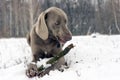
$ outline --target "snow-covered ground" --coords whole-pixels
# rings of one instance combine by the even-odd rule
[[[26,68],[26,64],[31,61],[31,51],[29,46],[24,38],[16,38],[4,39],[0,39],[0,80],[120,80],[120,35],[114,35],[110,36],[106,35],[93,34],[89,36],[74,36],[72,40],[67,43],[66,43],[65,47],[66,46],[71,43],[72,43],[76,46],[65,56],[65,58],[67,62],[70,67],[69,69],[65,69],[65,71],[63,72],[57,71],[59,70],[51,71],[49,75],[45,75],[44,77],[40,78],[37,77],[31,78],[26,77],[25,72]]]

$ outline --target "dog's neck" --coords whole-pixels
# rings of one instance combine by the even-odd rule
[[[60,43],[56,37],[54,36],[49,35],[49,37],[50,41],[49,39],[50,43],[54,41],[56,44],[58,49],[59,47],[60,49]]]

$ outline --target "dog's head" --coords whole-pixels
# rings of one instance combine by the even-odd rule
[[[39,36],[41,39],[46,40],[47,40],[49,35],[51,35],[55,37],[57,39],[58,39],[59,42],[64,43],[67,41],[71,40],[72,36],[72,35],[67,26],[67,24],[68,20],[66,15],[64,11],[60,9],[55,7],[52,7],[48,9],[47,10],[41,13],[38,19],[36,27],[36,32]]]

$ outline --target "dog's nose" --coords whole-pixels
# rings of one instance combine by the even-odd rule
[[[65,37],[65,41],[68,41],[72,39],[72,34],[71,33],[67,33]]]

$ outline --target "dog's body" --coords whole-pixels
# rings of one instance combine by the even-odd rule
[[[28,34],[27,39],[28,42],[31,47],[33,55],[33,62],[37,62],[39,59],[40,58],[47,58],[52,57],[58,54],[62,49],[62,47],[64,44],[65,43],[72,38],[71,32],[68,30],[67,23],[67,17],[65,13],[60,9],[55,7],[52,7],[46,10],[47,11],[42,12],[38,18],[38,20],[34,26],[33,27],[30,33]],[[65,62],[63,57],[52,67],[57,68],[61,68],[59,67],[65,63]],[[31,67],[28,69],[30,72]],[[32,76],[31,73],[30,76]]]

